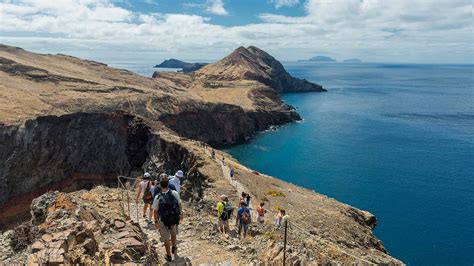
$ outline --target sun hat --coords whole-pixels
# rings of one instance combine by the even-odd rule
[[[179,179],[180,178],[184,177],[184,174],[182,170],[180,170],[176,172],[175,177],[176,175]]]
[[[220,196],[221,200],[226,200],[227,198],[227,196],[223,194],[223,195]]]
[[[146,172],[145,172],[143,176],[145,179],[149,179],[151,177],[150,173]]]

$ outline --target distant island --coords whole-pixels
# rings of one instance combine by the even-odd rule
[[[343,60],[343,63],[362,63],[362,61],[360,59],[356,58],[350,58],[352,59],[347,59]]]
[[[182,68],[181,72],[187,73],[192,72],[198,70],[204,66],[208,64],[209,63],[190,63],[175,59],[168,59],[170,60],[166,60],[159,64],[154,66],[156,68]]]
[[[297,60],[300,61],[304,61],[321,62],[337,62],[336,60],[328,56],[314,56],[309,59],[307,60]]]

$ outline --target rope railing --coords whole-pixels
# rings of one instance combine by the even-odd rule
[[[130,200],[133,197],[130,197],[131,189],[136,188],[137,184],[138,178],[134,178],[126,176],[119,175],[117,178],[117,185],[120,190],[121,195],[120,198],[121,202],[120,203],[123,216],[127,216],[129,218],[133,221],[131,213]],[[157,265],[159,262],[155,256],[151,254],[150,248],[147,248],[145,252],[145,265]],[[147,242],[148,237],[147,236],[140,224],[139,215],[140,210],[137,202],[135,202],[136,218],[136,223],[142,230],[143,236],[143,245],[148,247]]]

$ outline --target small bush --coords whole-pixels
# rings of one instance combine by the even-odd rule
[[[269,190],[266,194],[271,196],[274,197],[286,197],[286,196],[283,192],[275,190]]]
[[[279,239],[279,235],[273,231],[268,231],[270,232],[266,232],[265,231],[264,236],[266,239],[277,240]]]

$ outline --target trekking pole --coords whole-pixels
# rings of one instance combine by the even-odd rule
[[[288,220],[286,220],[285,223],[284,239],[283,256],[283,266],[287,265],[286,264],[286,252],[287,236],[287,232]]]

